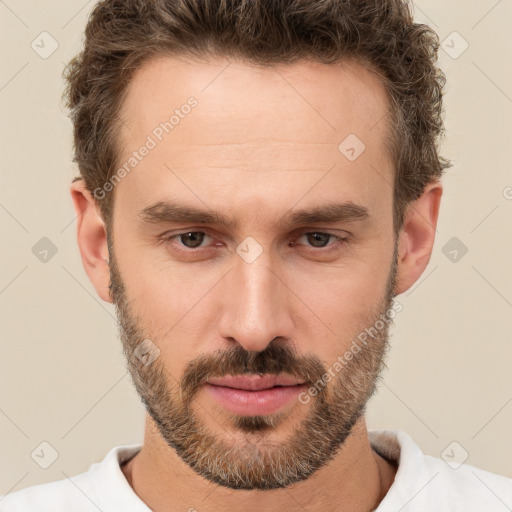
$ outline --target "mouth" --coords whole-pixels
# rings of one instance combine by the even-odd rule
[[[244,375],[242,376],[229,376],[209,379],[205,387],[212,397],[224,408],[236,414],[245,415],[262,415],[271,414],[276,412],[297,399],[298,394],[306,388],[306,381],[289,376],[281,375]]]

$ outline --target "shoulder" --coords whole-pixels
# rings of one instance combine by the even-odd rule
[[[86,496],[94,494],[90,490],[91,483],[87,476],[87,472],[74,477],[28,487],[9,494],[0,498],[0,512],[60,512],[73,505],[74,509],[81,512],[89,512],[89,510],[99,510],[91,502],[87,503]]]
[[[503,511],[512,509],[512,479],[504,476],[487,471],[469,464],[450,465],[442,459],[426,455],[424,459],[427,470],[433,484],[431,494],[439,494],[439,504],[451,507],[450,510],[467,512],[472,511]]]
[[[375,450],[384,457],[395,461],[399,466],[393,483],[376,511],[383,512],[400,509],[415,511],[460,512],[479,512],[484,510],[488,512],[510,510],[512,506],[512,479],[464,463],[458,464],[449,459],[452,453],[445,454],[446,459],[425,455],[411,437],[403,431],[393,430],[375,430],[369,432],[370,441]]]
[[[111,494],[106,494],[106,489],[110,490],[112,494],[119,496],[119,493],[130,496],[133,491],[124,477],[120,465],[120,461],[130,457],[140,449],[140,445],[127,445],[112,448],[101,462],[93,463],[86,472],[47,483],[34,485],[0,497],[0,512],[70,512],[97,512],[104,509],[105,501]]]

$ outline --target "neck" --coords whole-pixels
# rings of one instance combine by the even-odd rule
[[[170,512],[176,510],[204,510],[207,503],[209,512],[221,512],[243,508],[244,512],[258,512],[262,509],[275,512],[284,510],[302,512],[306,507],[309,512],[322,512],[336,504],[336,509],[340,512],[357,510],[366,511],[374,510],[386,494],[394,479],[397,468],[371,450],[364,418],[360,419],[335,457],[306,480],[296,483],[293,487],[268,491],[254,490],[241,490],[237,491],[220,486],[201,477],[180,459],[176,452],[163,441],[150,417],[147,416],[143,447],[138,454],[122,467],[123,473],[138,496],[155,512]]]

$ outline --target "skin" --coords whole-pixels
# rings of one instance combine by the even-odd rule
[[[307,61],[265,69],[219,58],[199,63],[164,56],[145,63],[135,74],[123,106],[120,163],[125,162],[153,130],[192,95],[199,103],[116,187],[110,267],[107,231],[97,202],[80,180],[72,184],[71,192],[77,214],[78,241],[85,270],[102,300],[116,303],[126,329],[133,321],[134,331],[121,337],[128,357],[135,341],[149,337],[161,351],[153,366],[130,370],[143,394],[150,375],[160,369],[168,394],[165,399],[180,403],[179,387],[190,363],[206,354],[211,369],[217,368],[217,354],[234,349],[264,354],[273,340],[300,356],[318,360],[326,370],[349,348],[352,341],[389,303],[388,286],[396,248],[396,278],[392,283],[392,296],[405,292],[417,281],[430,261],[443,186],[432,182],[408,209],[397,241],[393,232],[393,168],[385,150],[387,95],[379,78],[354,61],[329,66]],[[268,490],[231,488],[197,474],[168,443],[149,413],[141,452],[122,468],[128,482],[152,510],[262,510],[322,510],[335,504],[338,511],[375,509],[393,482],[397,468],[370,449],[364,414],[360,415],[339,450],[311,475],[287,487]],[[289,446],[289,439],[312,413],[317,400],[290,406],[264,431],[242,431],[234,418],[213,401],[204,389],[199,389],[190,402],[190,412],[216,440],[232,447],[236,442],[254,454],[272,456],[276,447]],[[369,344],[363,354],[324,387],[331,409],[345,422],[343,405],[364,404],[378,373],[387,338],[387,330]],[[179,200],[193,207],[214,210],[239,221],[237,227],[186,222],[176,224],[139,222],[138,211],[165,199]],[[368,220],[286,226],[278,223],[286,212],[347,200],[365,206],[369,213]],[[164,243],[161,235],[194,231],[207,232],[203,252],[185,247],[182,239]],[[337,147],[352,132],[367,146],[357,160],[349,161]],[[366,376],[369,383],[354,389],[354,403],[340,401],[336,410],[334,388],[349,390],[349,376]],[[248,264],[235,250],[250,235],[263,248],[260,257]],[[342,245],[331,239],[327,247],[316,247],[306,233],[348,235],[352,243]],[[123,293],[113,294],[109,286],[112,279],[123,287]],[[172,407],[160,397],[158,403],[166,413]]]

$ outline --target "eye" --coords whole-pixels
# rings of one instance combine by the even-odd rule
[[[303,233],[298,239],[305,237],[310,247],[319,248],[330,247],[336,245],[337,241],[340,244],[349,243],[349,239],[348,237],[330,233],[322,232],[309,232],[307,233]],[[335,241],[334,243],[328,244],[331,240]],[[291,245],[296,245],[294,241]]]
[[[189,249],[201,248],[200,247],[202,243],[208,235],[204,232],[198,231],[189,231],[175,234],[167,237],[166,240],[170,242],[176,239],[181,243],[181,245]]]
[[[334,250],[341,245],[350,243],[349,237],[331,233],[323,232],[307,232],[301,234],[296,240],[307,239],[305,244],[299,244],[295,241],[290,242],[289,246],[303,245],[313,249],[317,249]],[[195,249],[208,249],[208,243],[204,244],[211,236],[202,231],[187,231],[164,236],[164,243],[171,244],[177,243],[178,247],[191,252]]]

